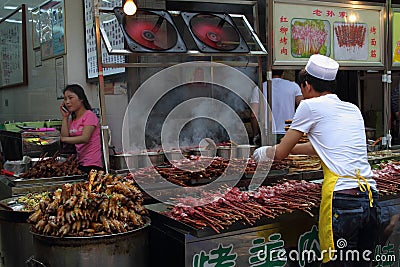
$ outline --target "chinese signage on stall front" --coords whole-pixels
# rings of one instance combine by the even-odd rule
[[[297,247],[288,247],[280,233],[272,233],[264,237],[260,231],[254,238],[250,240],[246,237],[241,243],[251,242],[251,244],[240,244],[229,241],[229,236],[223,240],[228,242],[224,244],[220,242],[215,243],[211,240],[208,241],[208,245],[214,245],[208,249],[202,249],[194,254],[191,258],[191,264],[186,266],[197,267],[217,267],[221,266],[230,267],[238,266],[261,267],[281,267],[294,265],[299,267],[312,266],[319,266],[322,260],[318,237],[318,229],[316,225],[313,225],[310,230],[305,232],[298,237],[297,242]],[[354,262],[358,262],[362,260],[373,261],[376,266],[384,266],[391,267],[395,265],[399,255],[396,255],[396,248],[395,244],[388,242],[376,246],[374,251],[348,249],[346,240],[342,238],[337,241],[334,249],[335,257],[331,260],[336,260]]]
[[[278,0],[274,4],[274,15],[273,19],[274,29],[274,64],[281,65],[291,63],[299,63],[304,64],[311,55],[318,53],[331,57],[345,65],[378,65],[382,64],[381,48],[383,44],[383,35],[382,24],[383,7],[377,6],[372,7],[368,6],[361,6],[358,8],[341,3],[332,3],[328,4],[321,2],[317,2],[311,1],[290,3],[290,1]]]
[[[393,65],[400,66],[400,11],[398,12],[394,12],[393,15],[393,60]]]

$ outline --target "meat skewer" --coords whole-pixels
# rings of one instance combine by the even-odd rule
[[[216,201],[199,207],[192,208],[185,205],[186,201],[193,201],[185,198],[178,199],[181,203],[163,214],[176,220],[184,222],[197,229],[202,229],[206,225],[213,229],[215,232],[219,233],[224,229],[224,225],[229,226],[236,222],[240,222],[248,225],[252,225],[258,220],[264,217],[272,219],[283,213],[293,212],[295,210],[300,210],[305,212],[311,216],[315,216],[310,212],[311,208],[318,206],[320,197],[320,185],[316,184],[312,184],[304,181],[288,181],[287,183],[269,187],[260,187],[256,192],[241,192],[237,187],[232,188]],[[311,194],[312,198],[307,197]],[[220,196],[220,193],[215,196]]]

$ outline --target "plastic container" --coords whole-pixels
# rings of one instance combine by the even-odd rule
[[[18,175],[27,171],[31,165],[31,161],[27,158],[22,159],[24,160],[12,161],[6,161],[4,164],[4,168],[5,170],[13,172],[16,175]]]
[[[13,123],[8,123],[4,124],[4,127],[6,131],[16,132],[20,132],[21,129],[16,126],[24,126],[24,123],[22,122],[15,122]]]
[[[35,128],[41,128],[45,126],[45,122],[43,121],[35,121],[33,122],[24,122],[23,125],[24,126]]]
[[[60,130],[62,125],[62,121],[60,120],[48,120],[50,121],[45,121],[45,127],[50,128],[55,128],[59,130]]]

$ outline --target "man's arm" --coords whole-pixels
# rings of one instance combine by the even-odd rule
[[[281,140],[281,142],[273,147],[275,150],[275,154],[274,158],[278,160],[281,160],[285,158],[289,155],[296,146],[298,142],[303,135],[303,133],[297,130],[289,129]],[[294,152],[298,152],[300,151],[296,151]],[[297,148],[300,149],[302,148]]]

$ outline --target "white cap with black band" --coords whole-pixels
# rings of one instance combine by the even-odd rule
[[[309,74],[317,78],[324,80],[331,81],[335,80],[336,76],[339,66],[338,62],[329,57],[323,55],[317,54],[315,54],[310,57],[305,69]]]

